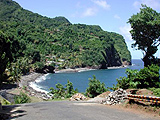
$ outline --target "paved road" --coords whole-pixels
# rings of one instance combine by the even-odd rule
[[[14,117],[10,119],[21,120],[154,120],[154,118],[149,118],[139,114],[138,115],[133,113],[127,112],[122,111],[108,107],[104,105],[93,103],[74,102],[66,101],[57,101],[53,102],[46,102],[27,104],[21,105],[13,111],[12,112],[14,113]]]

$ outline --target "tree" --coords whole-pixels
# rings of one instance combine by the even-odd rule
[[[108,90],[105,88],[105,84],[100,82],[101,81],[97,80],[95,75],[93,75],[93,79],[89,78],[89,86],[86,90],[86,94],[87,96],[92,98],[95,97],[100,94]]]
[[[117,79],[117,83],[116,88],[121,88],[125,89],[132,88],[153,88],[151,87],[159,88],[160,86],[159,75],[159,71],[160,69],[158,65],[151,64],[153,65],[145,67],[139,71],[137,70],[126,69],[126,73],[127,77],[120,77],[120,79]]]
[[[52,95],[52,99],[56,99],[69,98],[73,95],[79,91],[76,89],[74,91],[73,83],[68,80],[67,81],[67,85],[66,83],[65,87],[61,84],[60,83],[56,84],[56,89],[52,87],[50,89],[51,91],[50,92],[53,96]]]
[[[16,40],[15,40],[13,36],[8,36],[1,31],[0,32],[0,87],[2,84],[2,82],[6,81],[7,77],[4,73],[5,73],[6,68],[9,67],[10,63],[14,61],[13,60],[17,57],[18,57],[18,54],[16,53],[20,52],[18,50],[20,49],[19,44],[20,43]]]
[[[73,85],[73,83],[68,80],[67,79],[67,84],[65,85],[66,87],[66,98],[72,97],[72,96],[75,92]]]
[[[0,31],[0,68],[1,66],[0,71],[0,87],[1,85],[4,80],[4,73],[8,63],[13,60],[11,51],[10,47],[11,49],[11,45],[10,41],[2,31]]]
[[[21,51],[20,57],[24,57],[29,59],[31,68],[33,71],[34,69],[32,66],[38,62],[44,62],[46,57],[44,56],[56,56],[58,61],[59,58],[63,59],[65,64],[59,66],[59,68],[63,67],[64,68],[70,67],[74,68],[79,67],[87,67],[85,66],[98,67],[104,64],[102,68],[106,68],[106,62],[104,57],[101,51],[105,51],[109,50],[109,46],[113,44],[114,51],[117,51],[115,55],[112,56],[113,61],[110,65],[114,66],[112,63],[118,63],[120,59],[121,63],[124,60],[130,62],[131,58],[130,59],[130,54],[127,48],[124,40],[122,36],[116,33],[111,32],[103,31],[100,26],[95,25],[75,24],[71,24],[67,19],[63,17],[49,18],[45,17],[24,9],[15,2],[11,0],[0,0],[0,28],[5,34],[8,33],[12,34],[18,41],[22,49],[19,52]],[[115,54],[112,50],[111,53]],[[119,59],[117,62],[117,58]]]
[[[142,50],[144,58],[143,56],[144,67],[152,64],[153,62],[154,64],[155,59],[154,55],[158,49],[157,48],[160,44],[160,13],[158,13],[154,10],[152,8],[145,6],[147,5],[142,5],[142,9],[141,7],[140,12],[135,15],[131,16],[131,17],[128,22],[129,24],[130,22],[132,30],[130,31],[132,38],[132,39],[136,42],[132,44],[132,47],[138,48],[138,50]]]

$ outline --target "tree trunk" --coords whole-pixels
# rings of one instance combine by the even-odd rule
[[[143,59],[142,59],[144,63],[144,67],[146,67],[150,65],[151,65],[151,60],[150,60],[148,55],[145,55]]]

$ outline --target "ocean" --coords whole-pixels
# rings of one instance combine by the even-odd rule
[[[114,83],[115,84],[117,83],[116,79],[120,79],[118,78],[126,76],[125,71],[127,68],[131,69],[135,69],[139,70],[143,68],[143,61],[138,59],[133,59],[132,62],[132,66],[130,66],[123,68],[110,69],[98,70],[93,70],[80,72],[72,73],[62,73],[48,74],[42,77],[37,79],[36,81],[31,83],[31,87],[32,87],[38,91],[45,92],[49,92],[50,87],[55,87],[56,84],[59,83],[65,86],[66,83],[67,85],[67,80],[71,81],[73,83],[74,89],[77,88],[79,92],[85,92],[85,91],[88,86],[89,80],[87,79],[91,78],[92,80],[93,76],[94,75],[95,75],[97,79],[104,83],[105,83],[106,87],[112,87]]]

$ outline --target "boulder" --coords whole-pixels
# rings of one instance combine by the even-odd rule
[[[120,89],[117,90],[112,92],[106,97],[106,101],[103,101],[103,104],[107,104],[112,105],[120,104],[125,101],[125,100],[127,97],[127,92],[124,90],[120,88]]]
[[[80,93],[77,93],[73,95],[70,99],[70,101],[82,101],[87,99],[84,95]]]
[[[50,66],[45,65],[42,69],[36,69],[36,72],[45,74],[50,73],[55,73],[54,70],[56,69],[54,67],[49,65]]]

